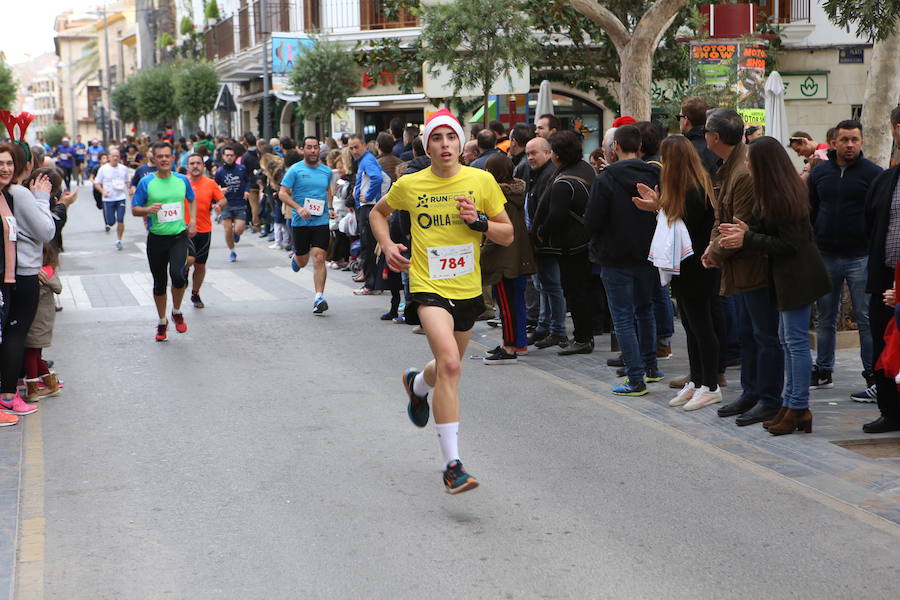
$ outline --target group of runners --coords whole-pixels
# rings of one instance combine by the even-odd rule
[[[464,470],[458,451],[459,417],[459,384],[463,360],[476,318],[483,312],[480,254],[482,235],[503,246],[513,242],[513,226],[505,212],[505,197],[493,177],[485,171],[461,165],[460,161],[465,135],[459,122],[448,110],[435,112],[425,125],[426,152],[431,158],[431,167],[400,178],[374,207],[370,216],[372,230],[391,270],[409,273],[411,298],[434,357],[420,369],[408,369],[401,378],[408,398],[407,413],[414,426],[425,427],[433,411],[442,459],[445,490],[454,494],[477,488],[477,479]],[[221,210],[231,223],[225,224],[226,243],[239,237],[247,220],[239,201],[247,194],[246,177],[235,167],[233,151],[222,152],[226,167],[217,172],[215,180],[205,177],[202,157],[198,155],[188,158],[188,177],[172,172],[173,152],[168,142],[155,143],[151,152],[157,170],[139,180],[132,199],[132,214],[148,220],[147,252],[158,319],[156,341],[166,341],[169,315],[179,333],[188,331],[181,308],[188,282],[188,269],[194,268],[191,297],[194,306],[203,307],[198,293],[205,271],[211,229],[210,206]],[[320,147],[318,139],[308,136],[303,143],[303,160],[291,166],[281,180],[279,199],[292,208],[293,253],[290,264],[295,273],[313,262],[315,291],[313,313],[320,316],[329,308],[324,295],[327,269],[325,259],[329,243],[329,218],[333,218],[332,170],[320,163]],[[412,225],[412,254],[406,259],[407,247],[391,240],[387,219],[394,210],[409,211]],[[167,315],[167,286],[172,292],[172,311]]]

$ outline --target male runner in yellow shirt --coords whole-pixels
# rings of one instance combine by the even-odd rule
[[[425,126],[426,152],[432,160],[430,168],[400,178],[377,204],[370,215],[371,226],[392,271],[409,271],[411,296],[434,356],[421,372],[410,368],[404,375],[403,384],[409,397],[408,414],[415,426],[424,427],[429,419],[428,393],[432,391],[436,427],[445,465],[443,480],[448,492],[454,494],[477,488],[478,481],[463,469],[458,453],[459,406],[458,388],[461,365],[476,317],[483,311],[480,263],[480,246],[482,235],[503,246],[513,242],[513,227],[504,209],[505,197],[493,177],[485,171],[464,166],[459,162],[465,135],[457,119],[445,108],[433,114]],[[403,256],[406,247],[391,240],[386,219],[394,209],[408,211],[411,217],[412,247],[411,260]]]

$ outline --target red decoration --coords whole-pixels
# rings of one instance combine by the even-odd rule
[[[0,118],[4,123],[9,134],[10,139],[24,141],[27,129],[36,116],[24,111],[15,117],[9,110],[0,110]],[[15,130],[17,124],[19,128],[19,137],[16,139]]]

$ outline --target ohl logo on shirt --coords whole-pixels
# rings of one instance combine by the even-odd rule
[[[424,209],[416,215],[416,222],[421,229],[428,229],[434,226],[443,227],[464,224],[456,208],[456,198],[462,196],[470,198],[474,202],[475,192],[470,190],[466,191],[432,194],[422,194],[417,196],[417,203],[415,208]],[[439,210],[439,214],[433,214]]]

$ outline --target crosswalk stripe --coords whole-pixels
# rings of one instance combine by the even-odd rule
[[[289,267],[272,267],[267,270],[282,279],[310,291],[315,292],[315,286],[313,276],[313,270],[308,267],[296,273]],[[352,296],[352,289],[346,285],[338,282],[326,281],[325,293],[326,297],[332,296],[337,297],[347,297]]]
[[[209,270],[204,281],[213,287],[232,301],[275,300],[275,296],[234,273],[228,271],[216,270]]]
[[[152,294],[152,282],[148,273],[135,272],[133,273],[123,273],[119,275],[119,278],[141,307],[142,306],[154,305]]]
[[[60,276],[60,280],[63,287],[63,292],[60,298],[61,306],[76,309],[89,309],[92,305],[83,285],[81,276]]]

